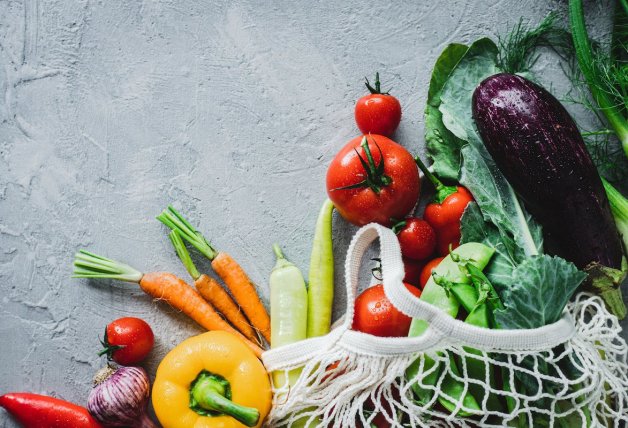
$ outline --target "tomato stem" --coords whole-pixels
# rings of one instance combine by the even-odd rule
[[[376,72],[375,79],[374,87],[370,84],[369,80],[365,76],[365,85],[371,94],[376,94],[389,95],[389,92],[382,92],[379,78],[379,74],[380,73]]]
[[[395,234],[399,234],[403,228],[407,225],[407,222],[405,221],[406,220],[396,221],[392,228],[392,230]]]
[[[382,188],[392,184],[392,179],[388,176],[384,174],[384,156],[379,146],[375,141],[375,145],[378,149],[380,156],[380,160],[379,164],[375,164],[366,136],[364,136],[361,143],[361,146],[365,153],[367,160],[364,159],[357,149],[354,148],[359,160],[363,167],[366,173],[366,179],[354,184],[333,189],[331,191],[340,190],[344,190],[368,187],[377,194],[381,193]]]
[[[448,186],[442,183],[434,174],[430,172],[426,165],[422,162],[419,156],[414,157],[415,162],[423,173],[428,179],[432,184],[435,187],[436,193],[434,197],[434,201],[440,204],[449,196],[457,192],[457,186]]]

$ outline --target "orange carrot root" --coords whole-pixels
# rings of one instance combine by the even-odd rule
[[[204,300],[201,295],[183,280],[170,273],[164,272],[155,272],[144,274],[139,283],[143,291],[156,298],[165,301],[173,307],[183,312],[203,327],[209,330],[221,330],[234,334],[243,340],[255,354],[256,356],[260,357],[263,351],[261,348],[235,329],[221,317],[211,304]]]
[[[235,300],[242,309],[254,328],[258,330],[268,343],[270,343],[270,318],[256,290],[255,286],[239,264],[228,254],[220,251],[212,261],[212,267],[228,287]]]
[[[195,282],[196,287],[201,296],[214,306],[229,322],[245,336],[254,343],[259,342],[259,339],[254,330],[238,306],[233,300],[226,290],[214,279],[203,273]]]

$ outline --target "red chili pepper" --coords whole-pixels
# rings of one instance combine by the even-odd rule
[[[0,397],[0,406],[4,407],[19,422],[26,428],[103,428],[89,413],[86,409],[75,404],[51,397],[36,394],[26,393],[8,393]]]
[[[442,256],[449,254],[450,250],[459,246],[461,234],[460,229],[460,220],[468,203],[474,200],[470,192],[465,188],[461,186],[446,186],[432,174],[417,156],[415,160],[420,169],[434,186],[436,190],[434,202],[427,205],[423,217],[435,231],[437,236],[437,251]]]

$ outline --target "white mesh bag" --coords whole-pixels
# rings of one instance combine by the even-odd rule
[[[617,319],[606,310],[601,299],[584,293],[577,296],[557,323],[530,330],[490,330],[463,323],[414,297],[402,284],[404,272],[399,245],[395,233],[381,226],[369,224],[358,231],[349,248],[346,263],[347,308],[344,321],[326,336],[311,339],[265,352],[261,358],[269,371],[301,371],[295,385],[274,385],[274,404],[267,425],[276,426],[370,427],[375,417],[385,418],[392,427],[461,427],[494,426],[533,427],[544,426],[569,427],[628,426],[628,371],[626,342],[620,337],[621,328]],[[426,320],[430,326],[421,336],[412,338],[381,338],[351,330],[354,300],[357,289],[359,265],[367,248],[379,236],[384,290],[394,306],[409,316]],[[413,388],[419,390],[422,400],[414,393]]]

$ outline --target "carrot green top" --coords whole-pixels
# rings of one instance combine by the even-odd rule
[[[156,218],[161,222],[172,230],[176,230],[182,238],[188,242],[209,259],[212,260],[216,257],[218,253],[202,235],[179,213],[171,206],[169,206]]]

